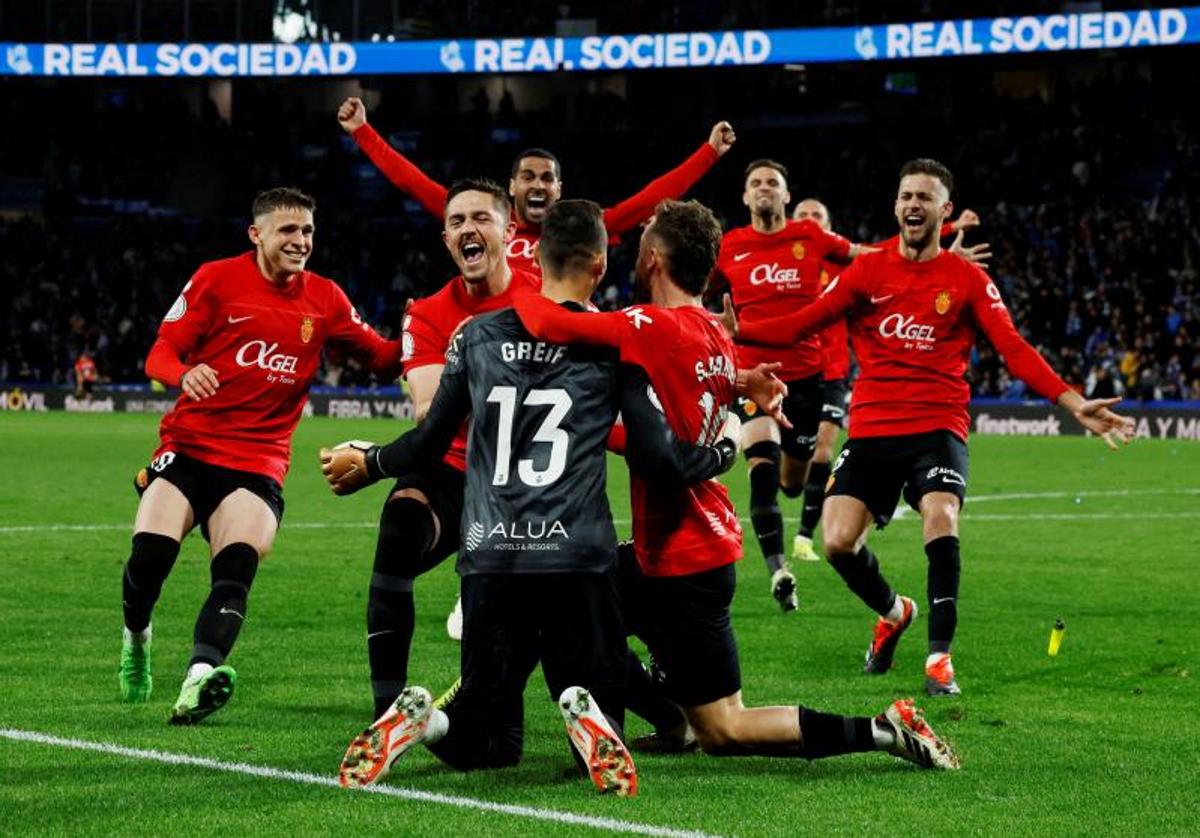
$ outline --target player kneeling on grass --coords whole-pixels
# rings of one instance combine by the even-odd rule
[[[461,547],[457,567],[461,576],[464,623],[461,687],[444,710],[433,708],[428,691],[410,685],[385,714],[351,743],[341,766],[340,781],[345,786],[369,785],[381,779],[394,761],[419,741],[450,766],[463,770],[513,765],[520,759],[523,735],[523,691],[539,658],[552,696],[557,696],[570,739],[599,790],[635,794],[638,778],[621,736],[625,703],[627,648],[615,573],[616,542],[606,489],[606,442],[619,408],[625,422],[627,459],[631,467],[682,483],[702,482],[728,469],[737,455],[732,438],[717,439],[712,445],[687,445],[674,436],[651,396],[645,375],[610,351],[558,346],[530,338],[511,309],[476,316],[451,343],[441,379],[427,418],[418,428],[383,448],[357,443],[322,452],[323,471],[337,494],[442,457],[466,417],[471,416]],[[599,206],[587,201],[560,201],[547,212],[539,246],[545,298],[580,313],[606,268],[606,234]]]
[[[179,553],[181,540],[198,524],[211,547],[211,589],[196,621],[190,665],[170,719],[175,724],[193,724],[224,705],[232,694],[237,675],[225,662],[245,620],[248,595],[260,560],[270,551],[284,508],[281,485],[289,465],[290,443],[324,347],[332,343],[361,358],[373,370],[393,379],[399,372],[400,342],[385,340],[366,325],[334,282],[304,269],[313,247],[315,200],[296,189],[276,188],[257,195],[248,236],[256,249],[235,257],[201,265],[165,317],[145,365],[148,377],[184,392],[160,426],[161,441],[148,467],[140,471],[134,484],[141,497],[135,521],[132,552],[123,573],[124,636],[119,672],[120,689],[126,701],[145,702],[151,697],[151,613]]]
[[[822,713],[803,706],[747,707],[743,704],[738,653],[729,612],[736,582],[735,564],[742,557],[741,528],[726,488],[715,480],[686,487],[632,472],[630,480],[634,555],[620,565],[622,603],[628,625],[643,639],[664,674],[668,697],[681,708],[703,751],[719,756],[766,755],[817,758],[862,751],[882,750],[929,768],[958,768],[958,757],[924,722],[910,700],[897,701],[873,719]],[[642,236],[635,268],[637,299],[649,301],[616,313],[575,313],[533,294],[514,299],[514,308],[527,331],[542,341],[618,349],[623,360],[643,367],[673,431],[681,438],[714,441],[734,398],[738,382],[733,345],[719,321],[699,304],[716,259],[721,228],[710,210],[696,202],[664,202]]]

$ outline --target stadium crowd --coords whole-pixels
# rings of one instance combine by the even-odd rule
[[[728,118],[738,130],[739,146],[690,193],[715,209],[728,226],[743,223],[740,167],[752,157],[770,155],[790,165],[792,197],[819,196],[831,209],[835,230],[861,242],[894,234],[889,192],[898,162],[918,152],[942,158],[958,176],[957,206],[974,208],[984,221],[969,241],[990,240],[995,255],[990,267],[1026,336],[1086,395],[1112,393],[1140,400],[1200,400],[1200,309],[1197,304],[1200,129],[1194,112],[1151,94],[1150,79],[1179,72],[1178,60],[1163,52],[1157,58],[1006,71],[1004,67],[923,65],[914,74],[812,67],[801,77],[779,70],[731,71],[699,104],[674,102],[667,94],[691,78],[685,70],[630,78],[622,95],[594,81],[552,90],[549,108],[521,108],[510,89],[492,100],[482,86],[466,94],[443,79],[425,80],[432,110],[414,102],[406,82],[378,81],[370,121],[397,147],[442,183],[477,173],[502,176],[516,150],[535,144],[551,148],[563,159],[565,194],[612,202],[630,194],[699,145],[713,119]],[[363,314],[386,335],[395,335],[404,300],[431,292],[453,273],[435,222],[385,180],[338,127],[332,111],[305,110],[303,96],[239,82],[233,119],[225,122],[209,100],[190,110],[180,96],[137,96],[141,84],[77,85],[47,105],[36,87],[8,84],[0,115],[28,129],[0,135],[0,381],[70,383],[81,352],[93,357],[103,381],[143,382],[141,365],[160,319],[197,263],[244,247],[244,205],[259,186],[289,181],[317,195],[322,211],[312,268],[339,281]],[[977,396],[1018,399],[1027,395],[983,344],[968,375]],[[615,247],[600,303],[609,308],[629,301],[634,240]],[[370,375],[337,357],[328,358],[320,380],[331,385],[372,385]],[[921,139],[901,138],[905,119],[918,107],[927,123]]]

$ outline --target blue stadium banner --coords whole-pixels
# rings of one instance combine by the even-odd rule
[[[1200,43],[1200,6],[1133,11],[1115,11],[905,23],[856,27],[616,35],[566,38],[542,37],[399,42],[345,42],[302,44],[254,43],[0,43],[0,76],[265,77],[462,73],[517,73],[563,71],[621,71],[660,68],[749,66],[788,63],[848,62],[1163,46]]]

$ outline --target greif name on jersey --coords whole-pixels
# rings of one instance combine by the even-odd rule
[[[530,361],[552,365],[562,360],[565,354],[565,347],[561,345],[551,344],[539,341],[535,342],[523,341],[519,342],[505,342],[500,345],[500,355],[503,360],[508,363],[523,361]]]
[[[713,356],[704,361],[697,361],[695,365],[695,373],[698,381],[703,382],[710,378],[721,377],[728,379],[731,383],[736,383],[737,370],[730,358],[722,354]]]

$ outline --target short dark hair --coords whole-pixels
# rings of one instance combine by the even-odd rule
[[[448,206],[451,200],[459,194],[471,191],[482,192],[491,195],[497,208],[507,220],[510,212],[510,206],[508,196],[505,190],[495,182],[485,178],[464,178],[453,182],[447,192],[444,208]]]
[[[744,180],[749,177],[752,171],[758,168],[770,168],[780,173],[785,180],[789,175],[787,167],[780,163],[772,159],[766,158],[760,158],[750,162],[745,169],[743,178]]]
[[[951,172],[945,165],[936,160],[929,158],[917,158],[907,162],[901,167],[899,175],[900,179],[910,175],[923,174],[938,178],[947,190],[948,194],[953,194],[954,182]]]
[[[252,219],[279,209],[304,209],[315,213],[316,199],[297,188],[291,187],[276,187],[259,192],[255,197],[252,204]]]
[[[549,160],[553,163],[556,177],[561,179],[561,164],[557,157],[551,152],[543,148],[537,147],[524,149],[514,158],[511,171],[511,177],[515,179],[520,167],[521,161],[526,158],[540,158]]]
[[[665,247],[669,273],[675,284],[690,294],[698,295],[703,292],[715,266],[722,236],[721,226],[711,210],[695,200],[685,201],[668,200],[658,204],[653,223],[648,232],[660,241]]]
[[[538,245],[541,262],[549,273],[560,275],[569,264],[587,265],[607,248],[607,233],[603,219],[603,210],[593,201],[578,199],[556,201],[547,211],[541,226],[541,234]]]

